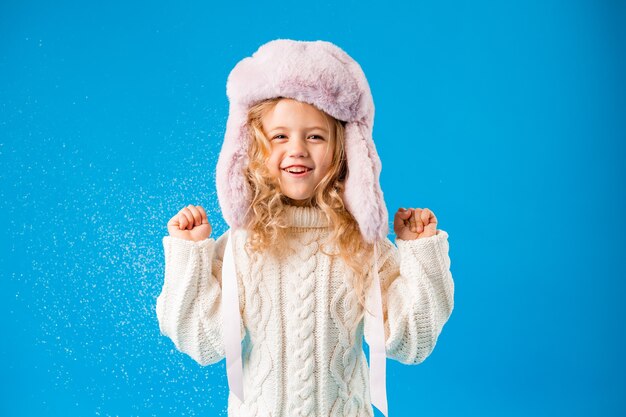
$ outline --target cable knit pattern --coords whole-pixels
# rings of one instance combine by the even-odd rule
[[[291,232],[288,255],[277,259],[266,255],[256,262],[251,262],[243,247],[247,233],[241,229],[233,233],[240,306],[243,347],[242,351],[245,404],[232,394],[228,398],[228,417],[352,416],[357,417],[374,417],[370,399],[367,361],[362,348],[362,339],[369,340],[368,315],[357,323],[360,310],[356,295],[350,289],[352,283],[348,268],[340,258],[330,258],[319,249],[320,242],[330,231],[327,220],[320,209],[290,206],[286,213]],[[382,293],[387,356],[406,364],[419,364],[431,353],[453,309],[454,286],[450,269],[448,234],[440,229],[437,235],[413,241],[396,240],[397,247],[387,239],[378,243],[378,262]],[[165,259],[165,277],[161,294],[157,298],[156,312],[161,333],[171,339],[178,350],[187,354],[202,365],[214,364],[224,358],[221,310],[221,280],[222,262],[227,234],[216,239],[210,238],[196,242],[165,236],[163,240]],[[387,381],[388,387],[392,389],[394,381]]]
[[[347,283],[342,283],[340,290],[336,294],[331,305],[331,315],[336,324],[339,331],[337,342],[331,358],[331,371],[335,381],[339,387],[339,395],[334,403],[331,414],[333,416],[343,416],[350,417],[357,416],[359,405],[363,402],[354,397],[355,393],[351,381],[356,381],[354,374],[356,367],[357,354],[356,349],[356,333],[358,324],[356,320],[359,310],[356,295],[348,291]]]
[[[318,242],[307,234],[300,242],[297,240],[290,242],[292,253],[287,262],[289,270],[294,272],[285,277],[289,281],[288,285],[287,311],[290,317],[295,318],[289,322],[288,331],[288,351],[295,359],[289,362],[288,376],[289,380],[289,391],[295,394],[289,397],[290,401],[287,407],[290,416],[315,416],[315,410],[315,351],[315,337],[314,333],[315,325],[315,270],[317,263]]]
[[[244,384],[244,391],[250,396],[244,405],[239,403],[238,413],[240,416],[253,417],[266,414],[266,410],[259,414],[260,408],[267,410],[268,406],[261,397],[263,384],[274,367],[270,347],[265,343],[258,344],[254,343],[248,359],[249,366],[243,368],[246,374],[252,372],[250,376],[243,378],[251,384]],[[262,278],[262,263],[258,261],[252,263],[249,284],[249,298],[246,304],[246,323],[251,334],[255,335],[255,339],[266,340],[266,329],[269,322],[272,305],[272,299],[267,290],[266,285]]]

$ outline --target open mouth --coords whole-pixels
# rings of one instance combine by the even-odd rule
[[[287,169],[283,169],[283,171],[290,175],[297,178],[306,176],[314,169],[306,168],[285,168]]]

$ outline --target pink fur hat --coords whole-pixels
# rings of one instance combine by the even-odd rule
[[[247,151],[249,144],[247,113],[251,106],[265,99],[277,97],[290,98],[311,104],[335,118],[345,122],[345,148],[347,160],[347,173],[343,198],[344,204],[357,221],[363,238],[370,243],[385,238],[388,233],[388,214],[379,181],[381,163],[372,138],[374,114],[374,104],[368,82],[359,64],[338,46],[326,41],[299,41],[287,39],[276,39],[261,45],[256,52],[238,62],[228,76],[226,90],[229,101],[229,113],[224,140],[216,168],[216,189],[223,216],[230,227],[239,228],[246,222],[244,218],[252,200],[252,192],[244,176],[244,170],[248,163]]]

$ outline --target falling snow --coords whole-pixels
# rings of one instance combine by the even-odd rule
[[[31,339],[36,356],[31,366],[42,379],[38,388],[41,407],[52,407],[58,394],[74,400],[65,406],[100,416],[125,414],[115,404],[125,404],[136,415],[205,415],[211,407],[225,417],[227,392],[224,362],[204,368],[175,348],[171,340],[160,334],[155,312],[156,298],[161,291],[164,263],[162,237],[167,233],[166,224],[170,217],[187,204],[201,204],[207,209],[216,234],[226,230],[218,208],[213,175],[220,140],[215,137],[224,126],[217,126],[211,135],[194,132],[187,145],[155,148],[134,144],[128,152],[103,144],[93,145],[91,137],[42,138],[40,144],[20,142],[16,137],[0,144],[3,211],[7,224],[6,254],[19,262],[8,276],[12,296],[8,310],[16,327]],[[181,139],[170,134],[162,139],[161,145],[176,142]]]

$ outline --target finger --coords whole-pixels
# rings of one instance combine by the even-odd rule
[[[434,213],[430,210],[429,209],[428,218],[428,222],[424,224],[427,224],[425,225],[432,224],[437,225],[437,219]]]
[[[428,225],[430,222],[430,220],[432,213],[428,208],[424,208],[426,209],[423,209],[421,215],[420,215],[422,222],[424,225]]]
[[[408,218],[410,229],[413,232],[417,232],[416,209],[411,209],[411,215],[409,219]]]
[[[182,209],[179,215],[180,220],[179,221],[181,230],[185,230],[188,229],[190,223],[190,219],[188,215],[185,210],[186,209]]]
[[[192,214],[193,218],[193,224],[194,226],[202,224],[202,216],[196,206],[190,205],[186,208],[188,208]]]
[[[397,215],[404,220],[408,219],[411,213],[410,210],[408,210],[404,208],[399,208],[395,215]]]
[[[187,224],[187,220],[184,214],[182,211],[177,214],[178,221],[177,219],[178,226],[180,230],[184,230]]]
[[[417,232],[422,232],[423,230],[423,226],[421,218],[422,209],[418,208],[417,207],[414,211],[414,220]]]
[[[394,218],[394,228],[397,230],[408,226],[408,222],[407,220],[409,217],[411,212],[405,208],[401,208],[396,211]]]
[[[178,227],[179,225],[179,218],[178,213],[172,217],[168,222],[167,225],[170,226],[174,226]]]
[[[193,216],[187,206],[185,208],[181,210],[181,214],[185,219],[186,220],[185,224],[184,229],[192,229],[194,221]]]
[[[411,213],[404,208],[399,208],[396,212],[394,218],[396,220],[400,220],[405,221],[408,217],[410,214]]]
[[[202,206],[197,206],[197,208],[201,215],[202,219],[202,224],[208,224],[208,217],[206,212]]]
[[[435,223],[436,225],[438,221],[434,213],[434,212],[431,211],[431,217],[430,215],[431,221],[431,222]]]

